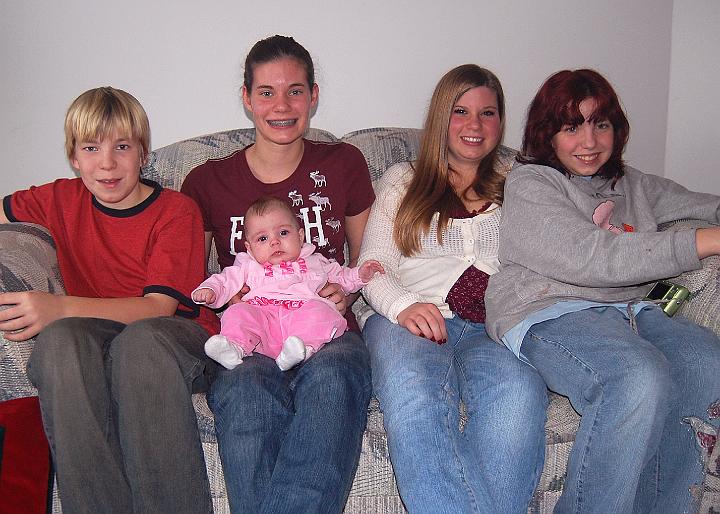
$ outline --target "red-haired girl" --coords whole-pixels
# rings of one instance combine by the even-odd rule
[[[701,478],[701,464],[694,454],[692,431],[680,422],[685,415],[700,416],[720,392],[720,376],[716,371],[720,362],[720,342],[715,334],[678,316],[671,319],[657,306],[643,300],[655,281],[701,267],[700,258],[720,253],[720,228],[658,232],[659,224],[684,217],[720,222],[720,196],[691,192],[671,181],[624,166],[622,156],[630,126],[610,83],[594,70],[556,72],[539,90],[529,109],[520,166],[507,176],[500,234],[500,272],[491,278],[486,297],[489,335],[505,344],[539,371],[550,389],[568,397],[582,418],[569,462],[566,482],[555,512],[686,512],[690,503],[689,486]]]

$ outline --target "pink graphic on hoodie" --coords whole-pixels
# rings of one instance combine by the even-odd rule
[[[592,216],[592,220],[594,224],[611,232],[617,234],[621,234],[625,232],[622,228],[614,226],[610,222],[614,210],[615,202],[608,200],[597,206]]]

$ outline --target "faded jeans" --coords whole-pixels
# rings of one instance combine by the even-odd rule
[[[348,332],[328,343],[310,358],[296,367],[284,372],[280,370],[274,360],[261,354],[251,355],[233,370],[221,369],[208,395],[208,402],[215,416],[217,435],[231,511],[235,513],[341,513],[350,490],[359,459],[361,443],[367,420],[367,409],[371,392],[371,384],[368,351],[357,333]]]
[[[702,471],[691,428],[680,420],[685,416],[703,416],[711,402],[720,397],[720,341],[712,332],[680,317],[670,318],[657,307],[643,309],[636,317],[638,334],[633,332],[623,314],[613,307],[578,311],[533,325],[525,337],[521,351],[538,370],[552,390],[569,397],[573,407],[583,416],[570,457],[564,490],[554,513],[661,513],[676,514],[689,511],[691,499],[688,488],[701,479]]]
[[[481,513],[525,514],[541,473],[544,459],[544,424],[546,416],[547,392],[545,384],[534,369],[488,337],[483,324],[467,322],[459,318],[447,319],[448,341],[443,346],[414,335],[404,328],[375,313],[366,323],[363,333],[371,355],[374,389],[383,412],[391,459],[402,499],[409,512],[434,514]],[[467,421],[463,429],[459,429],[461,400],[467,409]]]

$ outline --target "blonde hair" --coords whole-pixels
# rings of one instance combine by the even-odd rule
[[[453,108],[462,95],[471,89],[482,86],[487,87],[496,93],[500,120],[504,125],[504,94],[499,80],[492,72],[473,64],[465,64],[450,70],[439,81],[432,96],[426,119],[417,161],[413,165],[414,173],[396,216],[393,231],[394,240],[404,256],[412,255],[420,250],[420,235],[428,233],[434,213],[439,212],[437,235],[438,243],[442,245],[442,233],[447,227],[452,210],[462,206],[462,202],[450,183],[450,167],[448,157],[448,129]],[[495,171],[497,146],[479,164],[476,177],[470,188],[480,197],[501,204],[503,198],[504,176]]]
[[[135,97],[125,91],[107,86],[88,90],[75,99],[67,110],[64,127],[65,133],[65,148],[68,159],[72,159],[76,143],[84,141],[96,141],[109,136],[115,131],[126,137],[140,141],[143,150],[142,157],[147,156],[150,150],[150,131],[148,117],[142,106]]]

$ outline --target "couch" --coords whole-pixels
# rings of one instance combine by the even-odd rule
[[[41,227],[25,224],[0,225],[0,290],[40,290],[62,295],[63,288],[54,254],[53,240]],[[389,456],[380,407],[374,399],[370,404],[367,428],[364,435],[359,465],[345,511],[349,513],[401,513],[406,512],[398,495]],[[253,129],[237,129],[198,137],[175,143],[151,152],[142,175],[167,187],[178,190],[187,172],[208,159],[224,157],[254,141]],[[580,419],[564,397],[550,393],[546,430],[546,460],[541,479],[529,509],[533,513],[550,513],[562,490],[567,460]],[[330,142],[342,140],[358,147],[366,158],[372,179],[377,180],[388,167],[397,162],[415,159],[420,137],[419,129],[397,128],[375,128],[352,132],[339,139],[324,130],[310,129],[307,138]],[[704,259],[703,269],[682,275],[675,280],[686,285],[693,294],[679,313],[720,333],[720,292],[718,288],[720,257]],[[714,445],[718,431],[698,419],[707,416],[698,412],[698,418],[685,420],[689,430],[695,428],[698,445],[698,458],[703,459],[706,469],[703,481],[694,487],[694,511],[707,513],[720,511],[720,444]],[[25,376],[26,365],[34,340],[14,344],[3,339],[0,351],[0,401],[37,394]],[[229,513],[224,482],[214,431],[213,417],[202,394],[195,394],[193,399],[197,415],[216,512]],[[509,170],[515,152],[502,146],[500,154],[502,166]],[[720,402],[709,407],[709,413],[720,417]],[[52,511],[61,512],[56,487]],[[672,230],[688,226],[686,221],[666,228]],[[217,268],[215,255],[210,259]],[[361,300],[355,308],[363,308]]]

